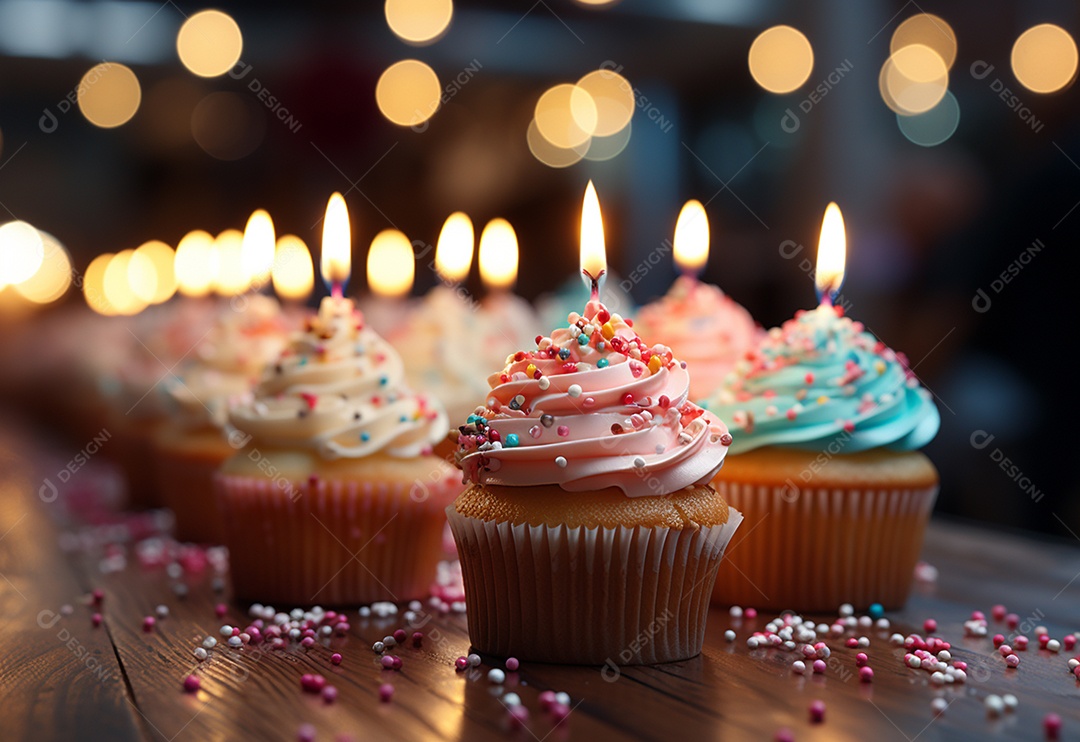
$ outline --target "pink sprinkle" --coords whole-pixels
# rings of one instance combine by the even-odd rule
[[[238,627],[233,627],[232,630],[232,636],[238,636],[242,633],[240,628]]]
[[[508,708],[508,718],[511,729],[518,729],[522,728],[527,724],[529,717],[528,709],[523,705],[519,704]]]
[[[557,434],[562,437],[565,437],[569,435],[569,427],[564,425],[557,426]]]
[[[1028,637],[1021,635],[1014,638],[1015,649],[1018,651],[1022,651],[1026,650],[1028,645],[1029,641]]]
[[[392,666],[394,670],[400,670],[403,664],[403,660],[397,656],[391,656],[392,661],[393,665]]]
[[[298,728],[297,739],[301,742],[314,742],[316,735],[316,731],[314,726],[310,724],[303,724]]]
[[[1003,656],[1009,656],[1013,651],[1011,646],[1007,644],[1002,644],[998,649],[999,653]]]
[[[308,636],[301,640],[301,646],[305,648],[309,648],[314,645],[315,641],[313,637]]]
[[[824,702],[820,700],[815,700],[810,704],[809,711],[810,721],[813,723],[822,723],[824,720],[826,706]]]
[[[395,640],[398,644],[404,644],[407,637],[405,630],[399,628],[393,632],[393,636]]]
[[[455,659],[455,668],[457,672],[463,671],[468,668],[469,665],[467,657],[462,656]]]
[[[929,634],[937,630],[937,624],[936,620],[932,618],[929,618],[924,621],[923,627],[925,632]]]
[[[991,614],[995,621],[1000,622],[1006,618],[1007,610],[1005,606],[1001,604],[997,604],[992,607]]]
[[[822,674],[826,671],[827,666],[824,660],[818,659],[813,662],[813,666],[812,666],[814,674]]]
[[[520,664],[518,659],[514,657],[509,657],[505,662],[506,669],[510,671],[515,671],[519,669]]]
[[[223,603],[218,603],[215,607],[215,613],[218,618],[223,618],[227,613],[227,606]]]
[[[540,710],[545,712],[549,710],[555,702],[556,695],[554,691],[547,690],[540,693],[538,698],[538,702]]]
[[[423,638],[424,636],[422,632],[417,631],[412,634],[412,643],[415,648],[419,648],[422,646]]]
[[[808,658],[815,657],[817,652],[814,646],[809,644],[805,644],[802,649],[802,653]]]
[[[954,668],[960,670],[967,671],[968,667],[967,663],[962,661],[956,661],[952,663]]]
[[[1015,654],[1010,654],[1005,657],[1006,664],[1011,668],[1015,668],[1019,665],[1020,661],[1019,657]]]
[[[104,599],[104,593],[102,589],[96,589],[92,591],[91,597],[92,605],[96,606],[100,606]]]
[[[335,686],[328,685],[322,689],[321,696],[325,703],[331,704],[338,698],[338,692]]]
[[[1018,627],[1020,620],[1018,615],[1014,613],[1009,613],[1005,618],[1006,623],[1009,628],[1014,630]]]
[[[201,683],[200,678],[194,675],[189,675],[184,678],[183,687],[186,693],[193,693],[199,690]]]
[[[789,729],[783,728],[774,733],[774,742],[794,742],[795,739],[793,733]]]
[[[102,624],[103,619],[102,614],[98,613],[94,613],[91,618],[92,626],[96,628]]]
[[[859,652],[856,656],[855,660],[858,667],[866,666],[868,662],[868,658],[867,654]]]
[[[860,682],[867,683],[872,682],[874,676],[874,672],[872,668],[868,666],[864,666],[859,669]]]
[[[667,409],[670,405],[670,399],[665,395],[660,395],[658,399],[659,406],[663,409]],[[626,395],[631,397],[631,403],[632,401],[632,395]]]
[[[558,725],[568,717],[571,709],[565,704],[556,702],[551,705],[549,712],[551,716],[553,724]]]
[[[331,663],[334,665],[340,665],[342,661],[342,655],[339,653],[335,653],[331,655]]]
[[[1050,639],[1049,634],[1040,634],[1038,637],[1038,641],[1041,648],[1045,648],[1048,643]]]
[[[983,612],[978,610],[974,610],[971,615],[971,620],[984,621],[986,617]]]
[[[1062,725],[1062,720],[1057,714],[1049,713],[1044,717],[1043,724],[1044,732],[1047,739],[1054,740],[1058,740]]]
[[[754,620],[757,616],[757,612],[755,608],[750,607],[744,609],[744,618],[748,620]]]
[[[383,668],[388,669],[394,669],[394,657],[391,655],[383,655],[380,660]]]
[[[999,647],[1004,643],[1005,639],[1004,635],[1000,634],[995,634],[992,640],[995,647]]]
[[[379,697],[381,702],[388,703],[392,698],[394,694],[394,686],[387,683],[385,683],[379,686]]]
[[[858,639],[855,637],[850,637],[846,640],[845,645],[849,648],[858,648]]]
[[[1077,642],[1077,638],[1075,634],[1067,634],[1063,640],[1063,644],[1066,650],[1072,650],[1075,646]]]
[[[142,628],[144,632],[151,632],[156,624],[156,619],[152,616],[146,616],[143,620]]]

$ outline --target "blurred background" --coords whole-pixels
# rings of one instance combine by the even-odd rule
[[[711,254],[703,272],[769,328],[816,302],[811,270],[824,206],[836,200],[849,230],[844,305],[888,345],[904,352],[942,410],[942,431],[927,452],[943,472],[938,511],[1061,534],[1080,532],[1080,498],[1062,441],[1070,438],[1057,385],[1075,333],[1050,332],[1071,292],[1080,220],[1080,111],[1075,86],[1080,6],[1068,0],[952,2],[725,0],[536,1],[228,2],[209,7],[180,0],[0,0],[0,220],[13,222],[0,229],[0,382],[6,412],[41,410],[48,372],[72,364],[79,349],[55,338],[90,314],[116,321],[186,297],[242,290],[209,265],[225,266],[252,211],[266,209],[279,234],[297,235],[314,254],[315,276],[278,289],[312,305],[325,291],[317,277],[321,221],[329,193],[342,191],[351,211],[354,296],[368,292],[364,258],[375,234],[390,228],[406,234],[418,256],[412,295],[419,296],[436,283],[428,251],[449,213],[464,210],[478,226],[502,216],[515,227],[521,251],[516,292],[531,301],[575,278],[581,193],[590,178],[601,196],[611,268],[637,304],[664,294],[676,274],[669,245],[681,204],[692,197],[703,201],[712,227]],[[152,292],[104,281],[114,259],[112,274],[158,273]],[[465,287],[484,295],[475,261]],[[53,431],[64,427],[48,406]]]

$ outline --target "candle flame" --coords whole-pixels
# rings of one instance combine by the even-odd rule
[[[709,245],[710,235],[708,218],[703,205],[696,198],[686,202],[680,212],[675,228],[673,246],[674,260],[683,271],[696,272],[702,269],[706,263],[709,255]]]
[[[822,224],[818,247],[817,264],[815,275],[815,284],[821,297],[830,301],[839,291],[844,278],[846,254],[846,230],[841,212],[836,202],[830,202],[826,209]]]
[[[600,205],[594,185],[590,179],[585,192],[581,218],[580,245],[580,267],[587,286],[594,290],[598,290],[598,285],[602,276],[606,273],[607,266],[604,233]]]
[[[274,262],[271,275],[275,291],[282,300],[304,301],[311,293],[314,286],[314,274],[312,258],[308,247],[300,237],[288,233],[277,240]]]
[[[245,259],[251,252],[244,247],[251,245],[245,234],[235,229],[225,229],[215,239],[213,245],[213,255],[216,260],[215,280],[211,288],[221,296],[235,296],[243,293],[252,287],[252,264]],[[256,239],[261,243],[265,238],[265,233]],[[262,231],[260,227],[255,229]]]
[[[190,297],[201,297],[207,295],[215,285],[217,274],[217,261],[213,236],[202,230],[193,230],[184,236],[179,242],[174,258],[174,271],[180,293]]]
[[[387,298],[399,298],[409,293],[413,285],[415,270],[415,261],[411,243],[405,235],[398,230],[388,229],[377,234],[371,244],[367,259],[367,272],[369,287],[376,295]]]
[[[331,287],[340,287],[348,280],[351,270],[351,235],[348,211],[344,198],[340,193],[336,192],[329,198],[323,225],[320,271],[323,278]]]
[[[481,278],[485,286],[490,289],[507,289],[516,282],[519,260],[519,248],[515,231],[507,219],[497,218],[488,222],[481,235],[479,249],[479,263]]]
[[[462,212],[455,212],[446,219],[439,236],[436,248],[435,267],[439,275],[448,283],[456,283],[464,281],[468,276],[471,267],[475,237],[473,224],[468,216]]]
[[[269,280],[274,260],[275,246],[275,232],[273,222],[268,212],[261,208],[251,214],[244,230],[241,249],[242,268],[245,274],[245,291],[248,286],[260,286]]]

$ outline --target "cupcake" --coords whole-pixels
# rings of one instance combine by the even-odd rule
[[[231,443],[242,449],[224,463],[214,482],[226,528],[235,596],[242,600],[293,605],[370,603],[381,600],[403,601],[425,596],[436,573],[446,506],[461,490],[454,468],[431,453],[432,444],[445,435],[448,422],[438,402],[413,392],[404,384],[401,360],[391,346],[367,327],[350,300],[326,298],[320,309],[264,374],[251,402],[233,408],[229,413]]]
[[[224,538],[224,525],[219,515],[213,492],[213,476],[225,460],[236,452],[223,433],[230,407],[249,400],[253,389],[266,365],[276,359],[287,339],[286,326],[276,299],[261,294],[245,298],[243,305],[230,306],[221,312],[216,323],[192,353],[195,359],[164,384],[175,406],[169,419],[156,429],[153,438],[157,471],[157,488],[163,504],[175,513],[175,538],[185,541],[220,543]]]
[[[713,581],[726,545],[741,518],[708,483],[724,461],[730,437],[723,423],[688,400],[689,371],[664,345],[647,346],[627,322],[595,300],[588,303],[584,317],[572,312],[566,325],[539,339],[535,350],[514,353],[503,370],[489,377],[490,393],[460,429],[458,460],[468,487],[447,510],[463,570],[471,644],[480,652],[539,661],[581,664],[638,664],[682,660],[700,653]]]
[[[664,297],[641,308],[635,321],[635,328],[644,339],[663,338],[677,356],[686,361],[691,369],[690,398],[700,400],[714,394],[735,364],[756,343],[761,331],[747,310],[714,285],[703,283],[691,276],[683,275],[678,278]]]
[[[938,475],[933,465],[918,449],[933,439],[941,420],[929,393],[918,384],[903,355],[890,350],[863,327],[826,302],[771,330],[737,366],[725,387],[706,404],[707,409],[729,421],[734,439],[726,465],[713,484],[720,493],[747,517],[747,530],[717,578],[715,598],[724,603],[806,611],[831,610],[845,601],[864,608],[875,602],[892,609],[905,603],[938,486]]]

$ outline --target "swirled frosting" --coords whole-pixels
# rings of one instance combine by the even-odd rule
[[[689,396],[696,401],[714,394],[735,364],[756,343],[761,331],[747,310],[728,296],[717,286],[703,283],[690,276],[680,276],[665,296],[640,309],[634,325],[639,334],[647,340],[662,338],[682,360],[687,362],[691,375]]]
[[[325,458],[360,457],[379,452],[398,457],[412,457],[430,452],[432,445],[444,436],[449,424],[439,403],[409,390],[405,384],[401,360],[391,346],[364,324],[363,316],[349,299],[324,299],[317,316],[310,318],[304,331],[295,336],[276,362],[267,368],[251,403],[234,408],[229,415],[231,425],[252,437],[258,445],[313,449]]]
[[[167,390],[179,409],[181,421],[190,426],[208,426],[223,427],[227,422],[229,407],[251,400],[252,392],[267,364],[276,358],[287,342],[287,328],[278,302],[269,296],[254,295],[246,297],[244,306],[229,306],[220,312],[214,325],[195,350],[195,361],[187,365],[179,375],[168,380]]]
[[[731,453],[738,454],[769,444],[815,450],[836,447],[846,453],[881,447],[899,450],[919,449],[933,438],[941,424],[939,414],[929,392],[920,386],[902,354],[892,351],[857,322],[843,315],[841,308],[822,305],[811,311],[802,311],[778,328],[773,328],[737,367],[725,386],[704,406],[730,421],[735,439]]]
[[[481,484],[520,486],[554,483],[571,492],[617,487],[630,497],[666,495],[690,485],[708,482],[720,468],[732,439],[724,423],[688,400],[689,378],[685,363],[676,360],[665,345],[648,346],[625,320],[594,300],[587,304],[584,316],[571,312],[567,325],[536,339],[537,349],[511,355],[505,368],[487,379],[492,391],[460,430],[457,458],[466,480]]]

